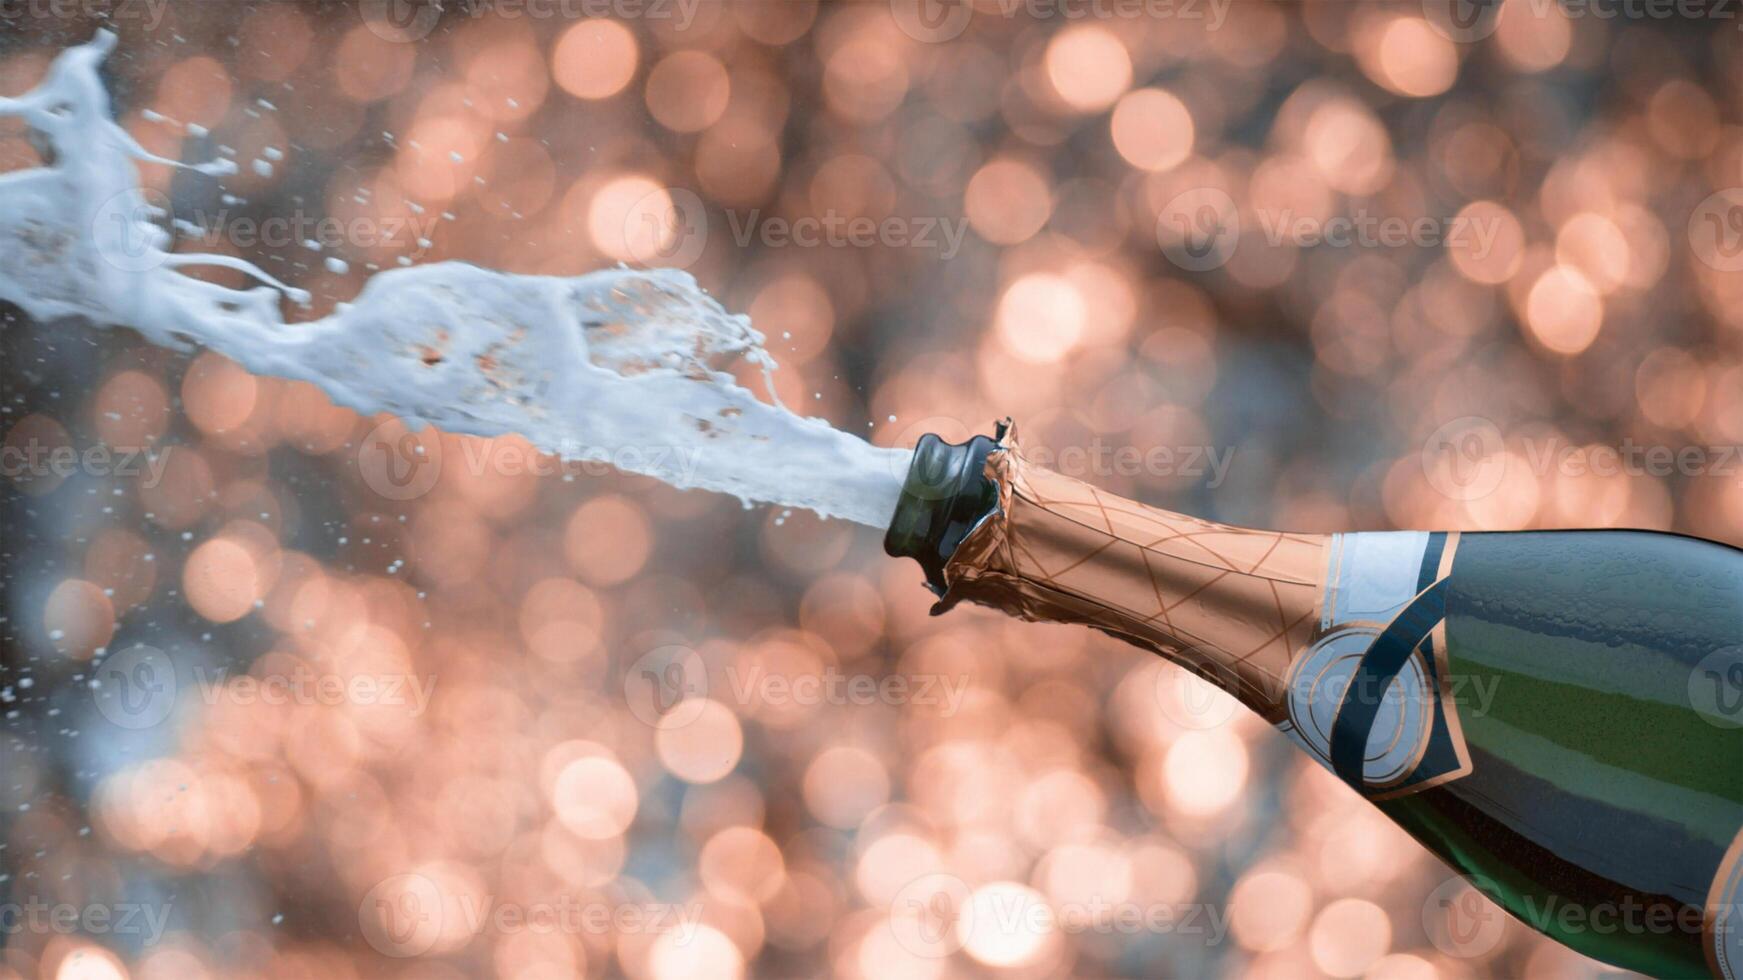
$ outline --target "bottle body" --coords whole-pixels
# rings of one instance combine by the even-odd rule
[[[965,599],[1027,618],[1082,623],[1155,650],[1234,693],[1514,916],[1588,956],[1658,976],[1743,975],[1743,551],[1693,538],[1631,531],[1294,535],[1226,527],[1139,505],[1024,463],[1012,436],[984,464],[999,500],[945,564],[938,613]]]

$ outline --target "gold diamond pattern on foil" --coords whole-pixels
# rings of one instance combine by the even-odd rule
[[[1281,713],[1288,663],[1311,639],[1323,590],[1324,537],[1229,527],[1138,504],[1023,461],[1012,435],[988,463],[989,473],[1000,485],[1003,514],[979,528],[953,559],[946,573],[959,597],[991,604],[1033,619],[1055,619],[1098,627],[1234,681],[1247,701],[1268,716]]]

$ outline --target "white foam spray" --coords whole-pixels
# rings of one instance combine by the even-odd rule
[[[882,527],[893,512],[910,452],[878,448],[811,418],[759,399],[720,367],[734,357],[760,366],[766,385],[773,363],[747,318],[728,314],[685,273],[674,270],[604,270],[572,278],[507,274],[454,261],[390,270],[371,277],[355,302],[318,321],[287,325],[279,309],[283,299],[306,305],[308,296],[236,257],[171,253],[171,235],[157,224],[168,207],[140,187],[135,160],[186,166],[148,153],[115,122],[97,67],[115,45],[115,35],[101,31],[92,42],[60,53],[41,85],[15,100],[0,98],[0,116],[20,117],[52,147],[53,158],[43,167],[0,175],[0,295],[42,321],[71,317],[135,329],[153,343],[179,349],[200,344],[255,372],[314,383],[338,403],[363,413],[387,412],[457,433],[490,436],[517,432],[544,450],[565,454],[604,451],[618,465],[679,486],[712,490]],[[201,265],[238,269],[261,284],[242,291],[188,277],[178,269]],[[228,173],[234,165],[222,160],[190,169]]]

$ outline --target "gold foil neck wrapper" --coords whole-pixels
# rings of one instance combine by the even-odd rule
[[[945,567],[946,593],[932,610],[938,615],[964,600],[990,606],[1025,620],[1080,623],[1152,650],[1209,677],[1272,720],[1281,717],[1289,662],[1312,639],[1324,590],[1326,543],[1324,537],[1235,528],[1149,507],[1028,463],[1012,427],[986,464],[986,475],[998,485],[998,508],[967,536]]]

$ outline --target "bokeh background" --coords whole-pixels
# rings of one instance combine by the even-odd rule
[[[814,977],[1595,977],[1604,969],[1502,919],[1379,815],[1259,721],[1181,671],[1101,636],[963,609],[933,620],[917,567],[882,556],[879,532],[536,457],[521,442],[418,434],[332,406],[315,387],[252,376],[215,354],[152,349],[125,332],[36,322],[2,310],[0,710],[0,975],[28,977]],[[1147,502],[1234,523],[1302,530],[1635,526],[1743,538],[1743,25],[1725,7],[1347,2],[716,2],[234,3],[30,1],[0,5],[0,95],[27,91],[57,51],[108,24],[122,39],[107,68],[120,120],[151,151],[178,159],[234,158],[240,172],[221,179],[140,167],[175,214],[183,249],[240,254],[316,296],[307,319],[355,295],[372,270],[452,258],[528,273],[575,274],[623,261],[681,265],[768,336],[785,402],[884,445],[982,430],[1006,414],[1068,472]],[[0,169],[40,166],[45,148],[11,120],[0,124]],[[385,445],[443,465],[384,482],[366,450]]]

